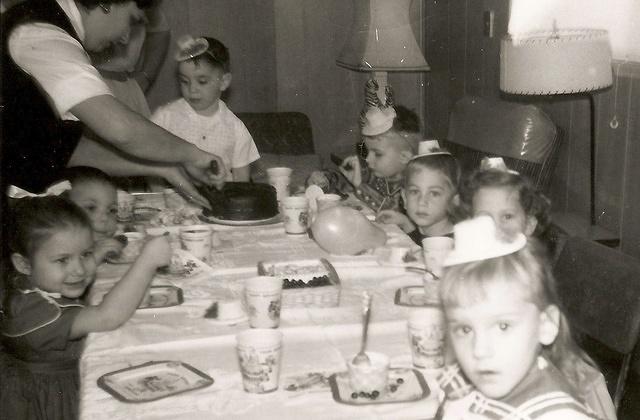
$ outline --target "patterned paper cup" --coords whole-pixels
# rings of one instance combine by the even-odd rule
[[[212,228],[208,225],[194,225],[190,226],[181,227],[179,233],[182,248],[188,251],[196,258],[206,262],[210,259],[212,244]]]
[[[238,359],[243,381],[243,386],[246,391],[252,393],[265,393],[274,391],[278,388],[282,348],[282,332],[270,329],[248,329],[236,335],[237,349]]]
[[[250,278],[245,281],[245,291],[246,305],[249,319],[249,323],[252,328],[276,328],[279,326],[282,297],[282,279],[269,276],[259,276]]]
[[[302,234],[307,232],[309,217],[309,207],[307,198],[304,196],[290,196],[284,198],[282,204],[282,212],[284,216],[284,227],[287,234]]]
[[[438,369],[444,367],[444,342],[445,332],[444,315],[441,309],[436,306],[429,306],[422,308],[416,308],[411,310],[410,316],[408,322],[408,332],[414,366],[429,369]]]

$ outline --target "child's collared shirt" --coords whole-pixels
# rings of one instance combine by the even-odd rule
[[[471,385],[461,371],[458,365],[447,366],[439,377],[438,381],[446,396],[436,418],[443,420],[494,420],[503,419],[526,420],[572,420],[601,419],[597,415],[573,396],[574,391],[564,378],[561,372],[544,358],[539,356],[526,377],[507,395],[499,400],[486,397]]]
[[[218,111],[213,116],[203,116],[194,111],[183,97],[157,109],[153,114],[151,120],[173,134],[193,144],[202,150],[219,156],[227,169],[237,168],[246,166],[260,158],[257,148],[250,133],[241,120],[220,99]],[[227,181],[233,180],[231,171],[228,171]]]

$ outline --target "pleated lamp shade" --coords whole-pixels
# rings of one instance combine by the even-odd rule
[[[418,45],[410,25],[409,14],[410,0],[353,0],[355,11],[355,19],[348,38],[336,62],[343,67],[359,71],[426,71],[430,69]]]
[[[500,63],[500,89],[506,93],[525,95],[547,95],[568,94],[595,91],[612,85],[611,50],[607,31],[590,29],[576,29],[529,33],[521,36],[503,38],[501,42]]]

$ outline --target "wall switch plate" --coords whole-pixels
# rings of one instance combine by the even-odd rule
[[[495,37],[494,36],[494,28],[495,12],[492,10],[486,10],[483,14],[483,23],[484,29],[483,31],[485,36],[491,38]]]

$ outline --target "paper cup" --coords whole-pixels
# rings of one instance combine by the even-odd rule
[[[207,262],[210,258],[212,243],[212,228],[208,225],[194,225],[190,226],[181,227],[179,232],[182,248],[190,252],[195,257],[205,262]]]
[[[280,203],[286,197],[290,195],[290,184],[292,169],[287,167],[276,167],[267,169],[267,173],[269,184],[273,186],[276,189],[277,199]]]
[[[133,262],[140,255],[142,248],[144,244],[146,235],[142,233],[136,232],[126,232],[122,234],[127,238],[127,245],[123,249],[120,255],[120,259],[124,262]]]
[[[303,196],[290,196],[284,198],[282,202],[282,212],[284,216],[284,227],[287,234],[302,234],[307,232],[309,217],[309,207],[307,198]]]
[[[250,278],[245,281],[245,291],[246,305],[249,318],[249,323],[252,328],[277,328],[279,324],[282,298],[282,279],[269,276],[259,276]]]
[[[316,198],[317,202],[318,213],[319,212],[329,208],[339,205],[342,198],[336,194],[325,194]]]
[[[265,393],[274,391],[278,388],[282,348],[282,334],[280,331],[268,329],[250,329],[242,332],[236,335],[237,349],[238,359],[242,376],[244,390],[251,393]]]
[[[117,217],[119,221],[132,221],[134,213],[135,197],[127,192],[123,190],[117,190]]]
[[[408,330],[413,362],[415,366],[428,369],[438,369],[444,367],[444,350],[445,328],[444,314],[440,308],[436,306],[428,306],[421,308],[415,308],[411,310],[408,322]]]
[[[386,392],[388,383],[388,376],[390,361],[389,357],[381,353],[367,352],[366,353],[371,363],[354,365],[353,360],[354,355],[348,360],[348,371],[351,390],[358,393],[360,392],[371,393],[375,391],[382,395]]]
[[[454,242],[453,238],[442,236],[436,237],[427,237],[422,240],[423,254],[425,262],[425,267],[434,274],[440,278],[442,275],[444,259],[453,248]]]

